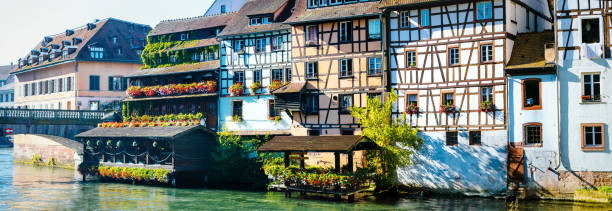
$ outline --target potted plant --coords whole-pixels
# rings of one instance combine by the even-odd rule
[[[582,100],[591,100],[591,96],[589,95],[583,95],[581,96]]]
[[[481,101],[480,110],[482,112],[494,112],[495,110],[495,105],[491,102],[487,100],[482,102]]]
[[[280,81],[275,80],[273,81],[268,86],[268,88],[267,86],[269,92],[271,92],[279,88],[284,85],[286,85]]]
[[[440,108],[439,112],[442,113],[450,114],[454,114],[458,112],[455,105],[450,103],[448,103],[440,106]]]
[[[412,103],[406,107],[406,113],[409,114],[419,114],[419,108],[416,103]]]
[[[231,96],[239,96],[243,94],[244,90],[244,85],[241,83],[236,83],[231,86],[230,85],[229,91]]]
[[[261,82],[255,81],[255,83],[254,81],[250,87],[249,86],[250,90],[250,94],[252,95],[255,95],[257,91],[257,90],[261,88]]]
[[[235,116],[232,116],[232,122],[242,122],[242,116],[237,115],[233,115]]]

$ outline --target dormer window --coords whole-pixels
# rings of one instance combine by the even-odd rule
[[[67,30],[66,31],[66,35],[67,37],[73,35],[74,33],[74,31],[69,29]]]
[[[226,13],[226,5],[221,5],[220,8],[220,12],[222,13]]]
[[[104,48],[100,47],[91,47],[89,48],[90,54],[90,58],[95,59],[101,59],[103,58]]]
[[[251,18],[250,19],[250,25],[254,25],[267,24],[271,23],[271,17],[253,17]]]
[[[76,45],[80,44],[82,41],[82,39],[80,38],[74,37],[73,40],[73,44]]]

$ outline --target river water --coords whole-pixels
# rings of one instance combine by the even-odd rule
[[[259,192],[195,189],[182,189],[93,182],[80,182],[80,176],[76,171],[43,167],[37,167],[13,164],[12,159],[12,149],[0,149],[0,210],[264,210],[268,211],[273,210],[504,210],[508,209],[506,202],[502,200],[483,198],[448,198],[444,197],[428,198],[401,198],[380,200],[373,197],[359,200],[355,203],[337,202],[313,199],[284,198],[284,194],[276,192]],[[589,204],[566,202],[544,201],[529,201],[520,203],[519,208],[529,210],[612,210],[612,205],[604,204]]]

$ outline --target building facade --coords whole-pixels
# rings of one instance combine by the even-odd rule
[[[294,4],[294,0],[250,0],[237,12],[232,20],[219,36],[222,41],[221,50],[221,59],[222,67],[220,80],[221,94],[219,102],[220,108],[219,112],[220,124],[227,130],[242,135],[289,134],[292,121],[288,114],[275,108],[275,100],[270,91],[292,81],[291,54],[291,43],[290,26],[283,23],[291,14]],[[239,86],[243,86],[242,90],[234,88]]]
[[[13,108],[14,102],[14,76],[9,74],[13,68],[14,68],[12,62],[11,65],[1,66],[0,67],[0,108]]]
[[[223,14],[162,21],[150,32],[147,39],[148,43],[142,54],[142,59],[144,63],[144,68],[129,75],[130,81],[130,87],[128,91],[129,98],[125,100],[126,109],[125,116],[138,115],[193,114],[201,113],[205,126],[210,129],[218,130],[218,101],[217,82],[220,71],[219,43],[216,37],[234,16],[232,13]]]
[[[388,85],[398,93],[396,116],[406,115],[409,123],[418,128],[425,143],[421,151],[414,156],[414,165],[398,170],[400,181],[405,185],[482,195],[503,194],[506,189],[506,173],[508,133],[507,128],[507,88],[504,67],[511,55],[516,33],[544,30],[552,25],[552,20],[546,1],[513,1],[495,0],[491,1],[471,1],[447,3],[440,1],[406,1],[402,4],[395,1],[385,1],[381,3],[385,18],[385,35],[389,58],[387,63],[390,74]]]
[[[234,12],[239,11],[242,7],[247,1],[248,0],[215,0],[205,13],[204,16],[208,16],[221,14],[226,13],[230,13]]]
[[[112,18],[108,18],[73,29],[69,29],[62,33],[46,37],[25,57],[20,59],[16,68],[11,72],[15,77],[15,88],[17,93],[15,97],[15,108],[39,109],[100,110],[108,104],[122,100],[127,86],[127,80],[126,75],[136,71],[141,65],[140,54],[144,48],[146,35],[150,30],[150,26],[120,20]]]

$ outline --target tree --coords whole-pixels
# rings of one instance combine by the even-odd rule
[[[373,141],[380,149],[367,151],[368,164],[374,167],[376,172],[374,179],[377,190],[395,190],[398,184],[397,175],[397,168],[400,166],[410,165],[410,156],[419,149],[423,143],[423,140],[417,136],[418,130],[407,124],[405,120],[405,114],[398,118],[392,118],[394,104],[398,98],[393,89],[388,96],[387,101],[382,104],[378,98],[368,98],[366,107],[351,107],[351,115],[357,119],[363,128],[363,136]]]

